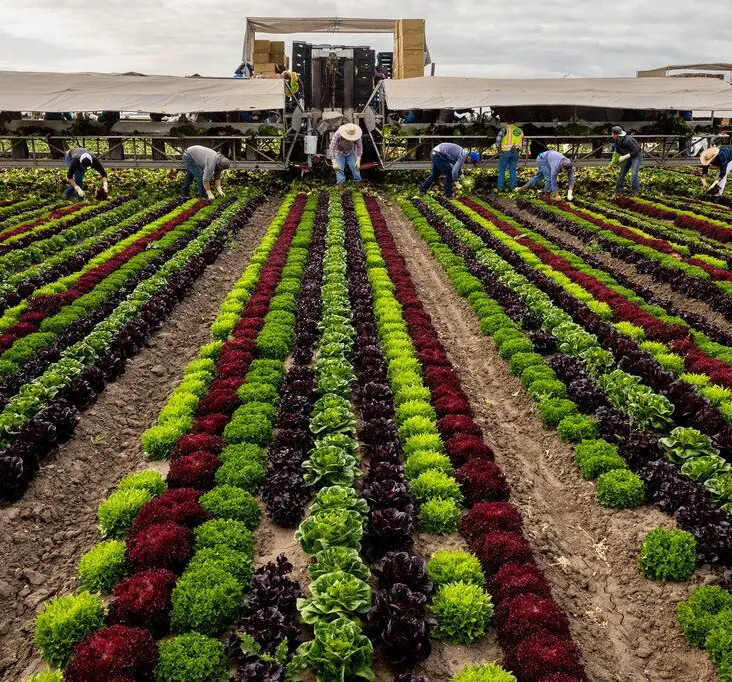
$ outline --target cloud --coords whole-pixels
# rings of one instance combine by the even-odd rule
[[[341,2],[314,0],[307,5],[307,14],[317,16],[426,17],[430,51],[439,75],[514,77],[543,76],[632,76],[636,70],[682,62],[713,61],[723,58],[728,48],[726,22],[707,22],[703,31],[694,28],[693,17],[718,15],[720,5],[710,0],[695,0],[685,3],[656,0],[616,0],[611,4],[588,0],[521,0],[508,4],[424,0],[400,2],[396,10],[394,1],[376,0],[366,5],[348,0]],[[274,13],[272,0],[254,0],[245,3],[216,0],[121,0],[90,4],[87,0],[7,0],[3,4],[0,40],[0,67],[5,69],[125,72],[131,70],[149,73],[230,75],[240,59],[245,15],[299,16],[304,12],[302,2],[279,0]],[[303,35],[298,38],[318,42],[371,44],[376,50],[391,50],[391,36]]]

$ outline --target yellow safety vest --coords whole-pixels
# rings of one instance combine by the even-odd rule
[[[300,82],[299,77],[297,73],[290,71],[289,88],[293,95],[298,93],[300,89]]]
[[[505,132],[501,140],[501,151],[509,151],[515,148],[520,150],[522,146],[524,135],[522,129],[515,125],[511,124],[506,124]]]

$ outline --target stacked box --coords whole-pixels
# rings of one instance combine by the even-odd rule
[[[398,79],[424,76],[425,26],[425,19],[400,19],[396,21],[394,40],[393,71],[393,77]]]

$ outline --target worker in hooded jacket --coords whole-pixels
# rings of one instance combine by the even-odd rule
[[[195,179],[199,195],[212,201],[215,197],[209,184],[213,178],[215,188],[220,196],[224,195],[221,185],[223,170],[230,168],[230,161],[222,154],[210,148],[200,145],[194,145],[186,149],[181,159],[186,176],[181,191],[181,195],[187,197],[192,183]]]
[[[723,194],[730,171],[732,171],[732,147],[719,147],[713,146],[703,151],[700,156],[700,160],[703,175],[702,184],[705,190],[714,195],[720,196]],[[718,170],[718,178],[709,186],[706,177],[711,166],[715,166]]]
[[[68,187],[64,190],[64,198],[71,199],[75,194],[80,198],[85,197],[84,184],[84,177],[87,171],[92,168],[99,173],[102,179],[102,187],[98,194],[99,199],[107,198],[108,192],[108,179],[106,171],[98,157],[84,148],[80,147],[69,150],[66,154],[64,160],[65,165],[68,167],[67,176]]]
[[[643,154],[641,145],[635,138],[627,134],[621,126],[612,126],[611,133],[614,145],[614,149],[613,162],[620,163],[620,168],[615,189],[616,195],[622,195],[625,191],[627,173],[632,169],[631,188],[632,193],[638,193],[640,190],[640,180],[639,175],[640,169],[643,159]]]

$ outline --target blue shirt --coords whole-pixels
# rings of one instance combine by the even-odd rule
[[[557,151],[550,150],[540,153],[537,158],[537,172],[527,184],[530,187],[536,186],[543,178],[545,192],[558,193],[558,185],[557,178],[560,171],[565,169],[569,172],[568,185],[568,189],[573,189],[575,181],[575,168],[572,161]]]
[[[452,168],[452,174],[453,180],[457,180],[460,174],[463,165],[469,152],[465,149],[458,145],[453,143],[441,143],[432,150],[433,154],[438,152],[446,157]]]
[[[727,175],[728,166],[732,160],[732,147],[722,147],[716,158],[707,166],[702,167],[702,171],[705,176],[708,172],[709,166],[715,166],[719,168],[719,178],[720,180]]]

